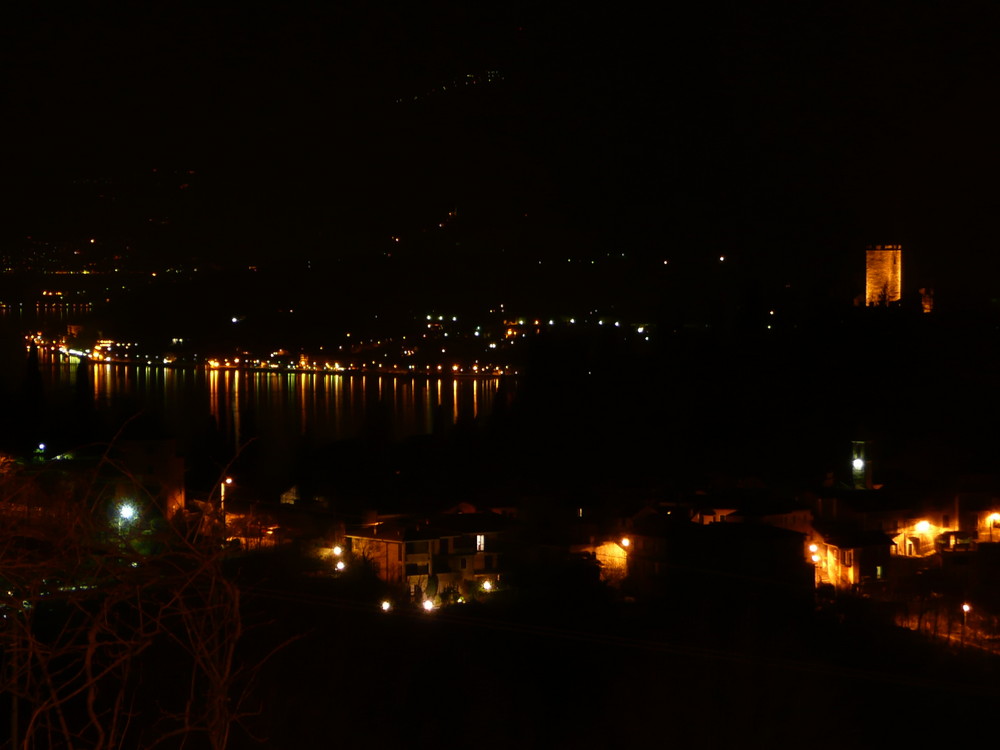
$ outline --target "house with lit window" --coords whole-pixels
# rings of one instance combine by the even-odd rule
[[[890,535],[878,529],[863,530],[856,527],[820,523],[814,524],[816,533],[809,545],[808,550],[815,568],[816,584],[830,584],[838,589],[852,590],[886,581],[894,542]]]
[[[437,589],[439,573],[449,573],[447,565],[442,566],[440,551],[442,547],[448,549],[448,537],[424,521],[403,521],[394,519],[374,522],[363,526],[346,529],[345,540],[351,558],[363,559],[374,568],[379,578],[387,583],[407,587],[412,596],[423,596],[430,588]]]
[[[511,547],[511,533],[516,527],[516,522],[508,516],[495,513],[449,513],[434,517],[435,525],[445,533],[448,542],[441,547],[441,568],[447,567],[451,573],[451,583],[461,589],[462,593],[476,589],[489,579],[493,583],[502,576],[505,558]]]
[[[366,559],[375,569],[381,579],[389,583],[407,587],[412,597],[435,597],[448,590],[460,596],[478,588],[486,581],[496,582],[503,573],[503,557],[507,549],[506,534],[514,522],[508,517],[492,513],[454,513],[428,518],[390,519],[348,529],[345,536],[352,557]]]

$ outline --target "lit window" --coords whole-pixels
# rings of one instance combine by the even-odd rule
[[[476,551],[484,551],[485,547],[485,535],[476,535]]]

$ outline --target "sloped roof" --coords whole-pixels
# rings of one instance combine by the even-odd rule
[[[880,530],[864,530],[847,527],[833,526],[814,523],[814,528],[823,538],[826,543],[844,549],[852,549],[894,545],[892,537],[888,534]]]

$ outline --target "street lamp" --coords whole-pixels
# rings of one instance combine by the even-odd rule
[[[120,534],[122,533],[123,525],[131,522],[136,517],[136,510],[135,506],[127,502],[118,507],[118,529]]]
[[[967,616],[971,609],[971,605],[967,603],[963,603],[962,606],[963,615],[962,622],[961,640],[960,641],[963,646],[966,626]]]
[[[231,477],[226,477],[220,484],[220,508],[222,527],[223,544],[226,540],[226,526],[225,499],[226,487],[232,484],[233,481]]]

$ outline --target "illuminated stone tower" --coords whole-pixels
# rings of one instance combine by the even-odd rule
[[[866,306],[887,306],[900,300],[901,296],[901,258],[902,250],[901,245],[875,245],[867,247],[866,254]]]
[[[872,489],[872,478],[871,465],[868,456],[868,448],[869,446],[867,441],[852,441],[852,459],[851,463],[852,479],[853,489]]]

